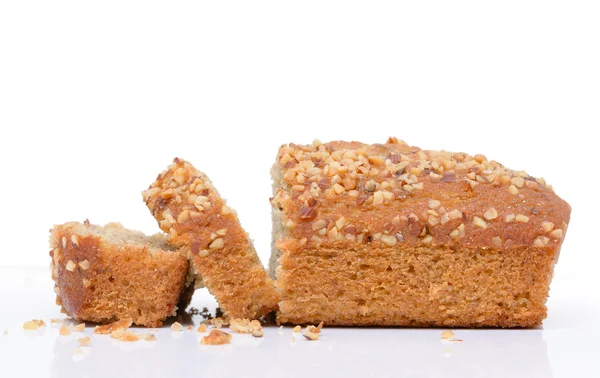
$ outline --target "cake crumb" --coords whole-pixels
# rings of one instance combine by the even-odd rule
[[[302,329],[303,328],[299,325],[297,325],[293,328],[292,332],[296,333],[300,333]]]
[[[209,320],[211,324],[212,325],[216,328],[219,329],[229,324],[227,320],[228,319],[226,319],[222,317],[216,317]]]
[[[442,339],[446,340],[450,340],[450,341],[454,340],[454,334],[452,331],[448,330],[444,331],[441,334]]]
[[[78,341],[80,346],[89,346],[90,344],[90,338],[86,336],[85,337],[79,338]]]
[[[131,331],[129,331],[126,329],[117,329],[117,330],[111,333],[111,338],[113,338],[122,341],[128,342],[132,342],[140,340],[140,337],[136,334]]]
[[[189,330],[187,331],[192,331],[193,329],[192,325],[189,325],[187,329]]]
[[[262,326],[258,320],[254,320],[250,321],[249,319],[231,319],[230,324],[230,328],[233,332],[238,333],[242,333],[246,334],[249,333],[253,333],[256,331],[262,330]]]
[[[132,324],[132,320],[130,319],[122,319],[106,325],[101,326],[97,326],[94,331],[95,334],[110,334],[116,331],[121,329],[125,329],[129,328]]]
[[[261,327],[260,329],[256,329],[252,331],[252,336],[255,337],[259,338],[264,336],[264,332]]]
[[[63,336],[66,336],[71,334],[71,332],[69,328],[63,323],[60,328],[59,330],[59,334]]]
[[[144,335],[143,338],[145,341],[150,341],[148,342],[156,341],[157,339],[157,338],[154,334],[150,333],[148,333]]]
[[[178,322],[174,322],[171,326],[171,331],[173,331],[178,332],[183,331],[183,325]]]
[[[3,333],[4,336],[7,336],[8,335],[8,331],[6,328]]]
[[[306,339],[313,341],[318,340],[320,335],[321,330],[323,326],[323,322],[322,322],[316,327],[311,325],[306,327],[306,328],[303,334]]]
[[[36,330],[42,327],[45,327],[46,323],[42,320],[36,319],[32,319],[34,320],[26,321],[23,325],[23,329],[28,330]]]
[[[218,329],[214,329],[210,331],[209,335],[202,337],[202,338],[200,343],[206,345],[220,345],[229,344],[231,340],[232,336],[225,332]]]
[[[81,323],[79,324],[74,326],[72,325],[73,324],[69,325],[69,330],[73,332],[83,332],[85,329],[85,323]]]
[[[54,318],[50,320],[50,323],[53,324],[57,324],[62,322],[62,319]]]
[[[295,337],[292,335],[291,340],[292,343],[295,343],[296,341]]]
[[[203,323],[197,328],[197,332],[201,333],[202,332],[206,332],[207,330],[207,325],[204,323]]]

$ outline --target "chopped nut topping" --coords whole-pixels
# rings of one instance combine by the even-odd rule
[[[229,206],[225,205],[223,205],[221,212],[221,214],[226,215],[232,214],[232,210]]]
[[[79,239],[77,235],[72,235],[71,238],[72,244],[76,247],[78,247],[79,241]]]
[[[505,222],[513,222],[515,219],[515,215],[513,214],[507,214],[505,218]]]
[[[213,329],[207,336],[203,336],[200,343],[206,345],[220,345],[229,344],[231,340],[232,336],[227,333],[217,329]]]
[[[484,214],[484,218],[485,218],[488,220],[492,220],[497,218],[498,214],[495,208],[491,207],[492,208],[488,208]]]
[[[313,219],[316,217],[317,213],[316,209],[312,207],[306,206],[304,206],[300,208],[299,215],[301,219],[305,219],[308,220]]]
[[[327,225],[326,221],[322,219],[321,219],[314,221],[312,224],[312,229],[316,231],[317,230],[319,230],[325,228]]]
[[[132,324],[132,320],[130,319],[123,319],[106,325],[98,326],[94,329],[94,334],[109,334],[117,330],[121,329],[125,329],[129,328]]]
[[[548,238],[544,236],[538,236],[534,241],[533,246],[540,247],[546,246],[549,242],[549,238]]]
[[[447,213],[447,214],[450,219],[451,220],[458,219],[462,218],[462,213],[460,210],[456,209]]]
[[[517,214],[515,218],[515,221],[525,223],[529,222],[529,217],[526,216],[522,214]]]
[[[510,193],[514,195],[518,194],[519,191],[518,190],[516,186],[514,185],[510,185],[508,190],[509,190]]]
[[[224,240],[221,238],[217,238],[209,245],[209,249],[220,249],[224,247]]]
[[[87,336],[80,338],[78,340],[80,346],[89,346],[90,344],[90,338]]]
[[[497,236],[492,239],[492,244],[496,247],[502,247],[503,243],[502,238],[501,238]]]
[[[482,218],[475,216],[473,219],[473,224],[478,227],[485,229],[487,229],[488,225],[487,224]]]
[[[77,265],[76,263],[71,260],[69,260],[66,265],[65,267],[67,271],[73,272],[75,269]]]
[[[383,203],[384,201],[383,191],[376,191],[373,196],[373,205],[379,205]]]
[[[525,180],[521,177],[515,177],[511,179],[511,183],[516,187],[518,188],[522,188],[524,186]]]
[[[368,192],[373,192],[375,190],[376,186],[376,185],[375,181],[371,180],[365,184],[365,190],[370,191]]]
[[[32,319],[34,320],[26,321],[23,325],[23,329],[28,330],[36,330],[42,327],[45,327],[46,323],[42,320],[36,319]]]
[[[554,228],[554,223],[552,222],[547,221],[543,221],[541,225],[543,231],[545,232],[549,232],[553,230]]]
[[[89,269],[89,262],[86,258],[86,260],[81,261],[77,264],[82,268],[80,269],[85,270]]]
[[[221,236],[225,236],[227,232],[227,229],[225,228],[223,228],[218,230],[217,229],[216,234]]]
[[[550,236],[557,239],[562,239],[563,237],[563,230],[561,229],[556,229],[550,232]]]
[[[89,279],[83,278],[82,281],[83,286],[87,288],[88,287],[91,285],[91,281]]]
[[[178,332],[180,332],[184,330],[183,325],[178,322],[174,322],[171,326],[171,331]]]
[[[432,199],[430,200],[429,201],[429,208],[434,209],[436,209],[440,207],[441,206],[441,202],[438,200]]]
[[[387,235],[382,235],[381,240],[382,242],[388,246],[392,247],[396,245],[397,241],[396,237],[395,236]]]
[[[323,322],[321,322],[317,327],[310,325],[306,328],[303,334],[306,339],[313,341],[318,340],[323,326]]]

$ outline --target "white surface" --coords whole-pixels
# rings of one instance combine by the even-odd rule
[[[542,328],[530,330],[454,330],[455,336],[464,342],[450,343],[441,339],[441,329],[357,328],[324,328],[320,340],[312,342],[297,334],[293,343],[291,327],[268,327],[262,340],[248,335],[234,334],[232,344],[224,346],[206,346],[198,344],[202,335],[195,331],[173,332],[166,326],[160,329],[157,342],[140,341],[131,343],[116,341],[105,335],[94,335],[90,326],[83,334],[75,333],[69,336],[58,336],[58,325],[49,325],[49,319],[61,317],[58,307],[53,305],[52,283],[46,270],[0,269],[0,295],[2,302],[1,332],[8,328],[8,336],[0,336],[0,352],[3,377],[54,377],[59,378],[82,377],[234,377],[239,376],[262,377],[439,377],[529,377],[544,378],[597,377],[597,342],[600,338],[600,301],[597,296],[586,298],[583,294],[594,281],[585,277],[557,276],[553,284],[549,307],[549,316]],[[197,292],[192,303],[197,308],[214,307],[214,300],[205,292]],[[21,324],[33,318],[46,320],[48,327],[38,331],[24,331]],[[73,351],[78,347],[77,338],[85,335],[90,336],[92,344],[79,355]],[[147,329],[134,329],[134,332],[145,333]],[[197,326],[200,318],[194,317]]]

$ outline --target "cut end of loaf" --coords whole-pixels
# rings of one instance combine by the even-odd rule
[[[72,222],[62,225],[56,226],[51,231],[50,241],[52,262],[52,277],[55,282],[55,291],[57,295],[57,304],[62,306],[63,311],[75,319],[103,323],[108,323],[121,319],[132,319],[135,324],[149,326],[159,326],[165,318],[174,314],[182,292],[191,283],[187,281],[189,266],[186,256],[174,250],[167,242],[163,235],[146,236],[140,232],[129,230],[116,223],[100,226]]]

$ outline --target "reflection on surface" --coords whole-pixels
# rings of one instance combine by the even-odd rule
[[[307,341],[299,334],[292,334],[290,327],[281,331],[276,327],[265,328],[265,338],[257,339],[249,335],[234,334],[232,344],[224,346],[208,346],[198,344],[202,334],[185,330],[176,336],[167,328],[159,329],[157,342],[142,341],[131,343],[119,342],[107,336],[93,335],[90,349],[85,356],[74,358],[75,343],[64,343],[59,340],[55,343],[51,377],[101,377],[124,376],[157,377],[216,376],[223,377],[238,376],[283,377],[330,376],[334,375],[376,377],[552,377],[541,330],[456,330],[456,337],[465,340],[461,343],[441,341],[441,330],[387,329],[363,329],[325,328],[320,340],[313,342]],[[146,332],[140,328],[135,332]]]

